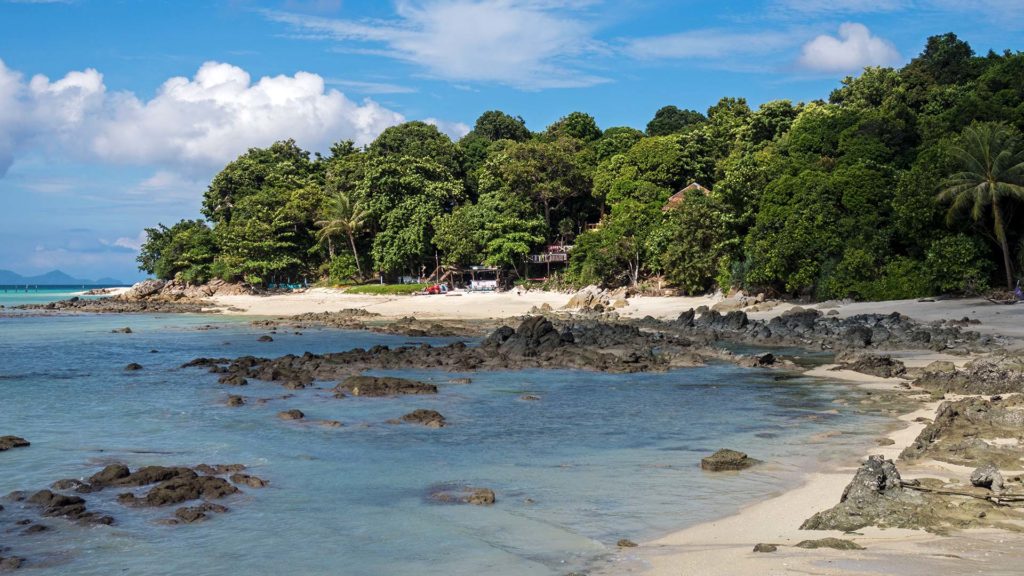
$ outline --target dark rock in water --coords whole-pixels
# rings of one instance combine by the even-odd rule
[[[221,464],[211,465],[203,463],[195,467],[195,471],[202,474],[218,476],[216,475],[223,475],[237,473],[245,470],[246,466],[242,464]]]
[[[462,487],[457,488],[444,487],[432,491],[430,495],[431,500],[442,503],[455,504],[490,505],[494,504],[496,500],[495,494],[491,489],[485,488]]]
[[[987,488],[996,492],[1002,491],[1004,484],[1004,479],[998,468],[993,464],[989,463],[974,470],[970,477],[971,484],[976,487]]]
[[[76,489],[84,485],[84,483],[79,480],[75,479],[62,479],[64,480],[59,480],[51,484],[51,489],[60,491],[64,491]]]
[[[259,337],[257,341],[260,342],[272,342],[273,340],[272,336],[267,335],[263,335]]]
[[[453,378],[448,381],[450,384],[454,384],[467,385],[472,383],[472,379],[467,377],[461,377],[459,378]]]
[[[297,409],[289,409],[291,410],[283,411],[278,413],[278,418],[285,420],[299,420],[304,418],[305,416],[303,412]]]
[[[242,375],[238,374],[226,374],[218,379],[219,383],[232,386],[244,386],[248,384],[247,380]]]
[[[124,327],[122,328],[114,329],[110,332],[114,333],[118,333],[129,334],[133,333],[132,329],[129,327]]]
[[[0,436],[0,451],[6,451],[15,448],[27,447],[30,446],[30,442],[20,437],[8,435],[9,436]]]
[[[118,496],[118,501],[123,504],[131,506],[165,506],[198,499],[218,499],[238,492],[238,489],[222,478],[211,476],[196,476],[193,472],[193,477],[177,477],[160,483],[140,498],[131,493],[123,493]]]
[[[230,395],[226,401],[226,405],[230,407],[237,407],[242,406],[246,403],[242,396],[234,395]]]
[[[43,516],[52,517],[64,517],[69,519],[92,524],[102,524],[109,525],[114,523],[113,518],[86,511],[86,501],[80,497],[64,495],[47,490],[40,490],[28,498],[27,502],[43,508]]]
[[[870,354],[849,354],[840,356],[835,359],[839,365],[832,370],[850,370],[861,373],[886,378],[898,377],[907,373],[904,363],[889,356],[882,356]]]
[[[249,487],[258,489],[266,487],[267,483],[266,481],[256,476],[241,473],[237,473],[230,476],[230,481],[236,484],[244,485]]]
[[[338,392],[349,392],[355,396],[379,397],[402,395],[436,394],[438,388],[434,385],[401,378],[390,377],[352,376],[338,384],[334,390]]]
[[[143,369],[143,365],[136,363],[129,363],[129,364],[125,366],[124,370],[127,371],[138,371]]]
[[[864,547],[850,540],[844,540],[832,537],[822,539],[801,541],[796,547],[808,549],[830,548],[838,550],[864,550]]]
[[[716,452],[712,455],[701,460],[701,469],[708,471],[719,471],[742,470],[759,463],[758,460],[750,458],[744,453],[728,449],[723,449]]]
[[[446,421],[443,415],[436,411],[425,409],[418,409],[401,417],[401,420],[408,423],[414,423],[423,425],[432,428],[441,428],[446,425]]]
[[[219,504],[209,503],[205,503],[197,506],[179,508],[175,512],[176,519],[182,523],[188,524],[206,520],[208,512],[217,513],[224,513],[228,512],[228,508]]]
[[[629,548],[636,547],[639,545],[634,542],[628,539],[623,538],[617,541],[617,546],[621,548]]]
[[[529,401],[538,401],[541,399],[538,396],[529,394],[525,394],[525,395],[520,396],[520,400]]]
[[[196,472],[186,467],[147,466],[139,469],[135,472],[111,482],[110,486],[129,487],[138,487],[180,479],[187,480],[195,479],[197,476]],[[91,480],[92,484],[97,485],[103,485],[96,482]]]
[[[21,568],[25,561],[22,557],[0,557],[0,571],[12,571]]]
[[[41,533],[51,530],[48,526],[41,524],[33,524],[21,532],[26,535]]]
[[[753,552],[760,553],[769,553],[776,552],[778,548],[775,544],[762,543],[758,543],[753,547]]]
[[[110,485],[117,481],[127,477],[131,474],[130,469],[126,466],[122,464],[112,464],[107,466],[100,471],[89,478],[89,483],[96,486],[105,486]]]

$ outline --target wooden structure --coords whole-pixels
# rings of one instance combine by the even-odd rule
[[[662,208],[662,211],[668,211],[677,207],[689,193],[696,192],[700,192],[706,195],[710,194],[710,191],[698,183],[694,182],[672,195],[666,202]]]

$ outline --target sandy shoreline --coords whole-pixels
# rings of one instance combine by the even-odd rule
[[[872,574],[1017,574],[1024,555],[1024,536],[999,530],[970,530],[943,537],[916,530],[866,528],[851,536],[837,532],[797,530],[805,519],[836,504],[860,462],[854,458],[840,466],[808,474],[800,486],[722,519],[697,525],[615,554],[611,561],[596,568],[593,574],[639,574],[652,576],[720,574],[745,575],[788,574],[824,574],[847,575]],[[562,308],[572,295],[538,291],[450,296],[357,296],[330,289],[313,289],[303,293],[263,296],[220,296],[212,299],[230,314],[282,316],[357,308],[380,314],[382,321],[410,316],[420,319],[491,320],[527,314],[536,307]],[[1018,348],[1024,340],[1024,306],[1002,306],[978,299],[930,301],[911,300],[875,303],[824,304],[810,307],[832,310],[840,316],[898,312],[922,322],[969,317],[981,322],[967,329],[1006,337]],[[675,318],[683,311],[703,305],[712,306],[722,299],[709,296],[690,298],[664,297],[635,297],[618,313],[627,317]],[[894,459],[915,439],[926,424],[914,420],[933,417],[939,402],[927,402],[915,411],[900,416],[891,434],[892,445],[875,447],[863,455],[878,454]],[[879,378],[848,371],[834,372],[823,366],[807,374],[879,390],[895,390],[904,380]],[[912,466],[900,462],[900,471],[908,479],[923,475],[965,478],[971,470],[927,460]],[[793,547],[797,542],[829,536],[851,538],[867,548],[863,551],[807,550]],[[896,355],[909,367],[922,366],[940,358],[961,365],[970,358],[922,352]],[[748,313],[754,319],[774,317],[794,305],[782,304],[770,310]],[[777,553],[752,553],[753,544],[763,542],[780,545]]]

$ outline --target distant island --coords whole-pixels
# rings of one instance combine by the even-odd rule
[[[59,270],[54,270],[41,275],[31,276],[24,276],[9,270],[0,270],[0,285],[47,285],[51,286],[66,285],[91,285],[93,286],[122,285],[126,284],[119,280],[107,277],[94,280],[75,278]]]

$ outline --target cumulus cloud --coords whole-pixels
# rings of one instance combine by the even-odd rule
[[[592,37],[593,29],[575,14],[591,2],[524,0],[425,0],[399,2],[396,7],[396,18],[388,20],[357,20],[316,17],[284,12],[264,12],[270,20],[290,25],[300,37],[339,41],[343,49],[403,60],[422,68],[430,75],[448,80],[496,83],[523,89],[591,86],[607,80],[583,71],[579,58],[603,52],[603,47]]]
[[[35,147],[113,163],[161,166],[193,174],[208,172],[253,146],[265,146],[282,138],[293,138],[306,149],[323,150],[342,138],[366,144],[385,128],[405,120],[403,116],[369,99],[356,103],[337,90],[326,88],[322,76],[305,72],[253,80],[242,68],[212,61],[203,64],[192,78],[176,77],[167,80],[151,99],[145,100],[130,92],[109,92],[98,70],[74,71],[55,81],[39,74],[27,81],[21,74],[6,67],[0,59],[0,177],[7,171],[18,152]]]
[[[840,26],[837,37],[826,35],[820,35],[804,45],[799,61],[802,66],[812,70],[824,72],[846,72],[855,71],[867,66],[879,66],[894,65],[900,61],[901,56],[892,43],[882,38],[872,35],[868,27],[858,23],[845,23]]]

